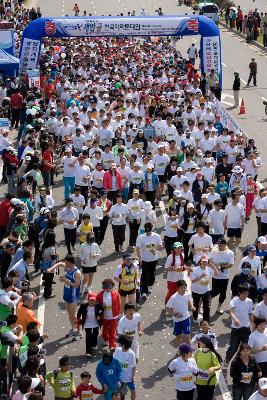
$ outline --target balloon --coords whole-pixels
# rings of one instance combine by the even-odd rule
[[[30,115],[31,113],[31,109],[27,109],[26,111],[26,115]]]
[[[54,46],[54,49],[55,53],[59,53],[60,49],[61,49],[60,46],[56,46],[58,45]]]
[[[66,58],[66,54],[65,53],[61,53],[61,58],[65,59]]]
[[[32,109],[32,110],[36,110],[34,111],[38,112],[40,111],[40,107],[36,105],[37,106],[33,106]]]
[[[31,115],[34,116],[37,114],[37,110],[33,109],[31,111]]]

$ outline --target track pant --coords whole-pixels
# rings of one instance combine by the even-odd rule
[[[248,193],[246,196],[246,218],[250,217],[253,206],[252,205],[255,197],[254,193]]]
[[[145,193],[146,201],[150,201],[152,205],[153,209],[155,209],[155,203],[156,191],[146,191]]]
[[[148,261],[142,261],[142,265],[141,284],[141,292],[144,293],[148,294],[148,286],[153,286],[155,281],[155,271],[157,263],[157,259],[156,261],[146,262]]]
[[[213,400],[214,393],[215,389],[215,387],[214,385],[208,386],[210,385],[197,385],[197,390],[198,400]]]
[[[171,296],[177,292],[177,282],[175,282],[167,281],[167,294],[165,298],[165,303],[166,305]]]
[[[76,228],[72,229],[70,229],[64,228],[64,233],[66,246],[68,251],[68,254],[72,254],[71,249],[71,245],[74,246],[76,242]]]
[[[102,243],[104,240],[105,235],[109,220],[108,214],[107,216],[106,214],[100,222],[100,231],[99,240],[99,244],[103,244]]]
[[[188,391],[184,391],[176,390],[177,396],[176,394],[176,399],[179,400],[193,400],[194,394],[194,389]]]
[[[131,221],[133,222],[129,222],[130,237],[129,238],[129,246],[135,246],[137,238],[140,225],[140,223],[138,224],[136,219],[135,219]]]
[[[221,304],[225,301],[226,297],[227,288],[229,279],[220,279],[212,278],[212,286],[211,297],[213,298],[219,295],[219,303]]]
[[[64,187],[64,199],[67,200],[74,191],[75,183],[75,177],[63,177]]]
[[[242,384],[233,384],[232,388],[233,392],[233,400],[248,400],[252,394],[253,393],[254,385],[244,384],[240,383]]]
[[[171,254],[173,249],[173,245],[176,241],[177,243],[177,236],[175,237],[171,237],[165,236],[164,239],[165,251],[166,249],[167,256]]]
[[[196,320],[198,318],[199,308],[200,299],[202,299],[203,307],[203,320],[208,321],[209,323],[210,317],[210,308],[209,303],[210,293],[209,291],[203,294],[199,294],[194,292],[192,292],[193,304],[196,310],[194,311],[193,312],[193,318]]]
[[[97,340],[99,333],[99,328],[97,327],[93,328],[85,328],[86,338],[85,337],[86,345],[86,354],[92,354],[92,348],[97,346]]]
[[[112,225],[113,235],[115,250],[115,251],[119,251],[120,246],[122,246],[125,240],[125,236],[126,226],[125,224],[123,225]]]
[[[250,328],[246,327],[243,327],[239,328],[232,328],[231,331],[230,340],[230,344],[226,352],[226,361],[229,362],[233,357],[236,353],[241,343],[248,343],[248,339],[251,332]]]
[[[116,333],[117,329],[118,321],[117,319],[110,319],[112,320],[103,319],[103,325],[102,336],[103,340],[109,343],[109,348],[116,348]]]
[[[95,241],[99,246],[100,244],[100,226],[98,227],[93,227],[93,229],[95,237]]]

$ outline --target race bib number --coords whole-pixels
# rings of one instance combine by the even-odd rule
[[[204,370],[199,370],[198,373],[197,378],[200,380],[208,380],[209,376],[208,371]]]
[[[183,376],[179,378],[180,383],[185,384],[191,382],[192,382],[192,375],[187,375],[189,376]]]
[[[253,374],[252,372],[248,372],[248,373],[243,372],[242,375],[242,377],[241,382],[246,384],[250,384],[252,379]]]
[[[90,391],[83,391],[81,394],[81,399],[83,400],[92,399],[93,397],[93,393],[90,389]]]

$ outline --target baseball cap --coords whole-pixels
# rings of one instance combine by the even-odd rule
[[[249,245],[251,246],[248,246],[247,250],[248,252],[255,251],[256,251],[256,247],[253,245]]]
[[[183,171],[182,167],[177,167],[176,172],[178,171],[183,172]]]
[[[173,249],[178,248],[183,248],[183,244],[180,242],[175,242],[173,245]]]
[[[195,350],[190,344],[182,343],[179,347],[179,352],[182,353],[186,354],[190,352],[193,352]]]
[[[265,236],[261,236],[257,239],[257,243],[258,242],[261,244],[267,244],[267,240]]]
[[[126,259],[131,258],[131,257],[130,253],[125,253],[123,256],[123,260]]]
[[[260,389],[264,390],[267,389],[267,378],[260,378],[258,382],[258,384],[260,388]]]
[[[96,296],[97,297],[95,293],[93,292],[89,292],[87,298],[89,300],[96,300]]]

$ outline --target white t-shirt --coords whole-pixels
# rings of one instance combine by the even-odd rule
[[[104,317],[104,318],[108,320],[109,320],[117,318],[118,317],[113,317],[112,308],[112,296],[110,292],[104,291],[103,298]]]
[[[94,328],[98,327],[98,323],[95,316],[95,307],[92,307],[88,306],[87,309],[87,313],[85,322],[84,327],[85,328]]]
[[[220,268],[222,264],[228,264],[233,265],[234,263],[234,254],[232,250],[228,249],[224,251],[219,251],[218,248],[214,248],[216,249],[210,253],[210,258],[212,262],[216,265],[219,271],[219,275],[216,275],[212,278],[217,279],[228,279],[230,275],[230,268],[224,269],[222,272]]]
[[[167,281],[173,282],[177,282],[179,280],[183,280],[184,278],[185,272],[183,271],[180,272],[176,271],[168,271],[167,274]],[[170,254],[167,258],[165,264],[165,268],[169,268],[172,266],[173,258],[173,254]],[[181,266],[181,259],[180,255],[176,256],[175,257],[175,266],[172,268],[180,268]]]
[[[223,235],[224,233],[224,225],[225,215],[225,211],[223,210],[216,211],[215,209],[212,209],[209,213],[208,217],[209,231],[210,234],[219,235]]]
[[[198,278],[203,274],[207,275],[198,281],[194,283],[192,282],[191,284],[192,292],[200,294],[204,294],[210,291],[210,279],[214,273],[212,268],[208,267],[204,269],[203,269],[199,266],[198,266],[193,269],[193,271],[191,275],[191,281],[192,281],[197,278]]]
[[[266,319],[267,322],[267,306],[264,302],[264,301],[259,302],[261,303],[256,304],[255,308],[253,312],[253,315],[257,317],[261,317]]]
[[[75,165],[72,164],[76,161],[76,157],[72,156],[70,157],[64,156],[62,160],[63,164],[63,173],[64,177],[74,177],[75,173]]]
[[[231,203],[229,203],[225,208],[225,215],[227,218],[227,228],[237,229],[241,227],[241,217],[244,217],[244,207],[239,203],[235,206]]]
[[[177,231],[179,225],[180,227],[180,222],[179,217],[177,217],[174,219],[173,219],[168,215],[167,214],[164,216],[165,222],[165,236],[174,238],[177,237]]]
[[[133,318],[134,319],[130,320],[125,316],[124,316],[119,320],[118,327],[118,334],[121,335],[126,335],[132,338],[133,342],[138,342],[138,325],[140,321],[140,317],[141,318],[139,313],[134,313]]]
[[[243,301],[238,298],[240,297],[234,297],[230,302],[230,309],[234,308],[235,310],[235,314],[237,318],[240,322],[240,325],[237,327],[235,324],[233,320],[232,319],[231,327],[234,328],[249,327],[250,323],[249,314],[252,314],[253,308],[253,303],[251,299],[247,298]]]
[[[145,233],[141,235],[137,238],[136,246],[140,248],[141,259],[144,261],[149,262],[158,260],[158,252],[156,249],[157,246],[161,246],[162,242],[161,238],[157,233],[153,232],[150,236]]]
[[[252,394],[249,398],[249,400],[266,400],[266,396],[261,395],[258,390],[256,392]]]
[[[252,333],[251,333],[249,337],[248,344],[251,348],[251,349],[256,350],[261,348],[265,345],[267,345],[267,329],[266,327],[263,333],[261,333],[256,330]],[[266,351],[262,351],[254,354],[255,358],[257,362],[267,362],[267,349]]]
[[[136,365],[136,358],[134,352],[130,349],[127,351],[123,351],[121,347],[117,347],[113,355],[113,357],[119,361],[122,369],[122,382],[126,383],[127,382],[131,382],[132,380],[132,369],[137,366]]]
[[[213,245],[211,236],[205,233],[204,234],[202,237],[198,234],[194,234],[190,239],[188,243],[189,247],[190,245],[194,245],[194,249],[196,252],[196,253],[193,257],[194,262],[195,261],[198,261],[200,256],[203,254],[208,254],[209,252],[208,248],[212,248]],[[204,249],[207,248],[206,250]]]
[[[266,210],[267,208],[267,197],[265,197],[261,199],[259,203],[259,209],[263,209]],[[261,222],[266,223],[267,223],[267,213],[262,213],[260,214],[261,218]]]
[[[165,154],[161,155],[160,154],[156,154],[153,158],[153,163],[155,168],[155,172],[159,175],[164,175],[166,166],[169,164],[170,160],[169,156]]]
[[[176,389],[182,391],[187,391],[191,390],[195,388],[195,383],[194,383],[196,378],[194,374],[197,372],[197,365],[195,360],[193,357],[189,358],[187,362],[185,361],[180,357],[178,357],[171,362],[168,368],[169,370],[174,372],[175,373],[176,383]]]
[[[180,295],[177,291],[175,294],[171,296],[166,305],[166,307],[171,308],[173,309],[174,313],[178,313],[183,315],[179,318],[175,316],[173,316],[173,321],[175,322],[179,322],[187,319],[190,317],[189,310],[189,304],[188,304],[191,299],[191,295],[187,292],[183,295]]]
[[[85,205],[85,200],[84,196],[80,194],[77,196],[74,194],[73,194],[69,197],[73,200],[75,208],[78,210],[79,214],[82,214],[83,212],[83,208]]]
[[[91,175],[89,167],[85,165],[81,166],[78,164],[77,164],[74,169],[75,179],[75,185],[80,186],[89,186],[89,180],[84,181],[83,178]]]

